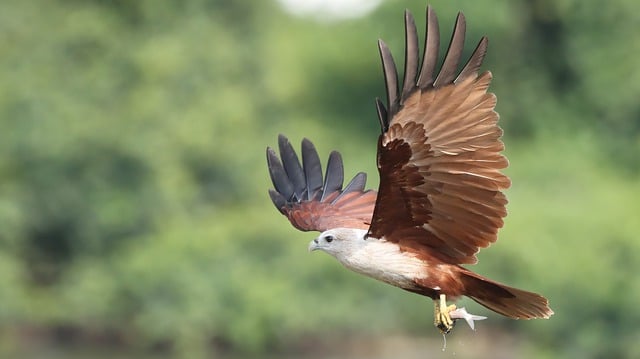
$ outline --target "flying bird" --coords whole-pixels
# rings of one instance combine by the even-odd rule
[[[302,163],[286,136],[279,135],[279,157],[272,148],[267,148],[267,163],[274,188],[268,191],[277,209],[299,230],[322,232],[309,243],[309,251],[321,250],[333,256],[348,269],[414,293],[429,297],[435,302],[434,324],[444,334],[451,332],[457,318],[465,318],[473,328],[473,320],[485,318],[468,314],[465,310],[446,303],[465,295],[489,309],[507,317],[517,319],[548,318],[553,314],[547,299],[538,294],[508,286],[479,275],[461,265],[477,263],[477,252],[495,242],[505,216],[507,200],[503,192],[512,182],[500,171],[509,165],[503,151],[502,133],[495,110],[496,95],[487,92],[492,76],[489,71],[478,72],[486,53],[488,40],[482,37],[466,64],[458,71],[463,52],[466,24],[464,14],[458,14],[449,46],[440,69],[436,72],[440,40],[438,21],[433,9],[427,7],[426,36],[423,55],[420,61],[417,31],[413,16],[405,10],[405,56],[403,81],[400,85],[395,64],[389,49],[382,40],[378,41],[386,88],[387,104],[376,98],[376,106],[382,132],[378,139],[377,164],[380,180],[378,191],[366,190],[366,173],[359,173],[344,187],[344,169],[340,153],[334,151],[329,156],[324,177],[319,156],[312,142],[304,138],[301,148]]]

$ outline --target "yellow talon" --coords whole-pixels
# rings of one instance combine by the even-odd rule
[[[447,307],[446,301],[446,297],[444,294],[440,294],[440,299],[438,303],[436,300],[435,304],[434,325],[440,330],[442,334],[447,334],[454,328],[455,322],[450,316],[450,312],[454,311],[457,307],[453,304]]]

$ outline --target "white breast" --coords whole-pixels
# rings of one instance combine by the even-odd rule
[[[349,253],[336,256],[337,259],[346,267],[356,272],[401,288],[411,288],[415,286],[414,279],[425,278],[426,274],[425,267],[426,263],[410,253],[402,252],[397,244],[372,238],[368,238],[365,243]]]

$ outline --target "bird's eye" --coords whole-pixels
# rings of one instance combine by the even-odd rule
[[[328,243],[332,242],[335,238],[334,236],[330,235],[329,235],[325,237],[325,239]]]

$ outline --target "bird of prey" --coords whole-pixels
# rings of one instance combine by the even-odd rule
[[[500,171],[509,165],[503,154],[502,131],[497,122],[496,95],[487,92],[492,76],[490,72],[478,72],[487,50],[488,39],[482,37],[466,64],[458,71],[462,56],[466,22],[463,13],[458,14],[449,46],[440,69],[436,72],[440,39],[438,21],[433,9],[426,7],[427,25],[423,56],[420,62],[417,30],[412,14],[405,12],[405,51],[404,74],[401,88],[392,55],[383,40],[378,42],[386,86],[387,105],[376,99],[377,112],[381,127],[377,153],[377,166],[380,178],[379,191],[365,190],[366,173],[359,173],[343,188],[343,163],[339,152],[330,153],[324,178],[319,157],[313,144],[307,138],[302,141],[302,163],[286,137],[279,136],[279,157],[273,149],[267,147],[267,162],[274,188],[268,192],[275,206],[298,230],[322,232],[309,245],[309,251],[320,250],[333,256],[348,269],[434,300],[435,307],[434,325],[444,334],[451,331],[456,319],[465,318],[472,326],[474,319],[484,319],[446,302],[465,295],[494,312],[516,319],[549,318],[553,313],[546,298],[538,294],[511,287],[484,277],[462,266],[477,263],[476,252],[496,241],[506,213],[507,199],[502,191],[510,187],[510,179]]]

